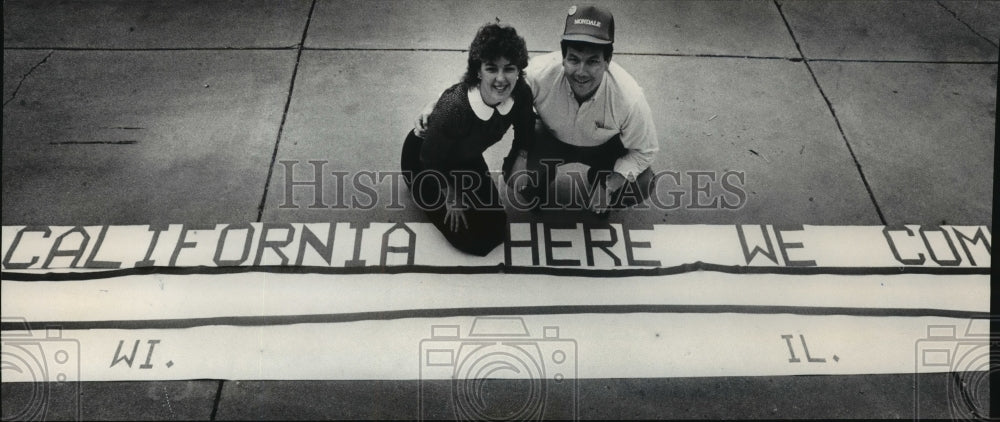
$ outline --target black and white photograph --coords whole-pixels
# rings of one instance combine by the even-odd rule
[[[586,2],[555,0],[4,0],[0,340],[2,420],[290,420],[369,419],[449,420],[720,419],[992,419],[990,388],[996,365],[991,304],[992,226],[997,119],[1000,0],[597,0]]]

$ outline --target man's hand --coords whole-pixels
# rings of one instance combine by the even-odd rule
[[[516,159],[510,170],[510,175],[512,179],[509,184],[510,188],[519,194],[528,186],[529,178],[526,173],[527,169],[527,154],[522,151]]]
[[[603,192],[599,192],[597,197],[593,198],[590,205],[591,212],[592,211],[599,214],[607,211],[611,205],[610,203],[614,193],[621,189],[627,181],[625,177],[619,173],[614,172],[605,180],[605,188]]]
[[[605,183],[607,190],[609,194],[615,192],[621,188],[627,181],[625,177],[621,174],[616,172],[612,172],[612,174],[607,178]]]
[[[429,118],[432,112],[435,105],[436,105],[436,101],[431,101],[422,109],[420,114],[415,122],[414,133],[417,137],[423,138],[425,137]]]

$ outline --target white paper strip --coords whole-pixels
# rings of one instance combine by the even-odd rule
[[[863,313],[878,314],[880,309],[957,311],[989,313],[990,281],[989,275],[939,275],[917,274],[879,275],[837,275],[729,274],[703,271],[662,276],[642,276],[606,278],[520,274],[410,274],[388,275],[363,274],[343,275],[261,273],[172,275],[154,274],[79,281],[40,282],[2,281],[2,307],[4,316],[18,316],[33,321],[88,321],[155,320],[260,316],[318,315],[465,308],[589,306],[618,305],[680,305],[696,307],[692,311],[715,312],[719,309],[697,307],[721,305],[752,307],[861,308]]]
[[[985,371],[989,356],[989,340],[978,325],[962,319],[944,318],[701,314],[584,314],[489,318],[454,317],[248,327],[211,326],[183,329],[110,330],[68,330],[15,340],[13,331],[4,333],[4,360],[23,365],[45,363],[31,371],[5,371],[4,382],[51,380],[161,380],[206,378],[307,380],[440,379],[471,377],[475,369],[497,360],[514,361],[524,369],[492,373],[494,378],[607,378],[912,373],[964,370]]]

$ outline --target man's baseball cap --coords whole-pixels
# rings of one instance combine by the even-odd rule
[[[579,41],[596,44],[612,44],[614,40],[614,19],[610,11],[594,6],[578,6],[574,5],[569,8],[562,39],[569,41]]]

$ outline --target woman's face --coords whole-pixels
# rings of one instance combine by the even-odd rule
[[[481,64],[479,75],[480,80],[479,89],[482,98],[487,105],[494,106],[505,100],[510,96],[518,77],[519,71],[518,67],[505,58],[501,57],[493,60],[484,60]]]

